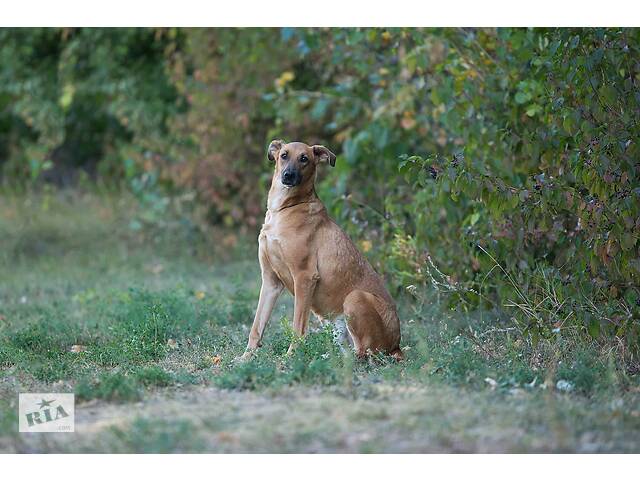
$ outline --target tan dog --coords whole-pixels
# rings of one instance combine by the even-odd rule
[[[294,295],[295,302],[293,322],[294,332],[303,337],[307,331],[310,309],[322,319],[329,319],[341,314],[345,314],[347,328],[358,356],[363,356],[370,352],[385,352],[401,360],[400,339],[400,327],[395,305],[381,279],[343,230],[330,219],[324,206],[315,192],[316,167],[320,163],[335,165],[336,156],[324,146],[311,146],[298,142],[285,144],[282,140],[273,140],[268,149],[268,159],[276,164],[268,199],[265,221],[259,236],[259,259],[262,275],[262,284],[259,300],[246,351],[240,359],[247,359],[259,345],[277,299],[285,287]]]

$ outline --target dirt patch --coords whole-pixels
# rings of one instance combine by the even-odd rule
[[[6,452],[208,452],[225,453],[242,452],[301,453],[344,452],[567,452],[638,451],[639,418],[632,413],[628,416],[614,409],[597,409],[586,401],[569,400],[560,395],[541,392],[506,395],[493,392],[466,392],[442,384],[425,387],[371,385],[355,390],[342,389],[288,388],[258,393],[231,391],[205,387],[167,389],[149,396],[142,402],[118,405],[97,401],[80,404],[76,410],[76,430],[74,434],[22,434],[4,438],[2,450]]]

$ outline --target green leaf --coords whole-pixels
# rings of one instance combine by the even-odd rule
[[[593,338],[596,339],[599,337],[600,333],[600,323],[598,319],[592,316],[589,317],[591,317],[588,322],[587,327],[589,335]]]
[[[536,104],[532,104],[527,108],[526,113],[529,117],[533,117],[534,116],[538,113],[542,111],[542,107],[540,105]]]
[[[629,232],[625,232],[622,236],[621,241],[621,245],[624,251],[625,250],[630,250],[634,247],[636,243],[636,239],[633,234]]]
[[[75,88],[73,84],[68,84],[63,87],[62,95],[61,95],[59,100],[59,104],[63,110],[68,110],[73,100],[75,92]]]
[[[515,98],[516,103],[521,104],[527,103],[531,98],[531,94],[527,93],[521,91],[516,93]]]
[[[611,105],[615,103],[617,97],[617,93],[614,87],[608,84],[604,84],[599,88],[598,92],[601,97],[605,102],[606,104]]]

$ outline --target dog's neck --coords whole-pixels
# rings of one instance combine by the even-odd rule
[[[320,201],[315,191],[315,181],[309,181],[305,184],[294,187],[287,187],[282,184],[278,175],[274,174],[269,192],[267,203],[268,211],[275,212],[303,203],[319,202]]]

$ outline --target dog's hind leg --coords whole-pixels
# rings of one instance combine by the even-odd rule
[[[361,290],[354,290],[345,298],[343,306],[347,321],[347,329],[353,341],[354,349],[357,356],[361,357],[374,352],[384,352],[397,358],[399,347],[400,335],[399,326],[395,309],[387,305],[377,296]]]

